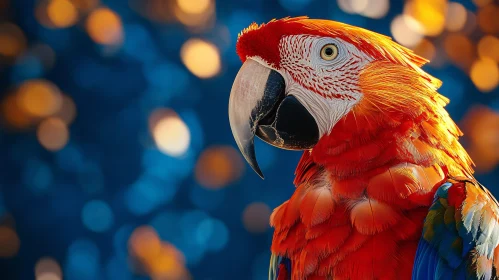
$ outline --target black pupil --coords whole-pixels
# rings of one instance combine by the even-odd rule
[[[333,49],[330,47],[329,47],[325,49],[325,53],[327,56],[331,56],[333,53]]]

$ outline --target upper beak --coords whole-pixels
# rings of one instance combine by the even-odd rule
[[[278,72],[251,59],[247,59],[236,76],[231,92],[229,102],[229,118],[232,131],[238,147],[249,164],[260,177],[264,178],[263,174],[258,165],[255,154],[254,145],[254,138],[255,134],[264,141],[277,147],[293,150],[303,150],[312,148],[317,142],[319,138],[319,130],[314,118],[300,102],[292,95],[286,96],[286,91],[284,78]]]

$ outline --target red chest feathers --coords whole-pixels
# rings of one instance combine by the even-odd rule
[[[292,264],[292,279],[411,279],[413,261],[425,218],[433,197],[435,187],[445,176],[439,167],[423,167],[404,163],[392,167],[383,172],[365,180],[355,179],[336,180],[323,171],[319,172],[308,181],[299,185],[291,198],[275,210],[271,218],[271,223],[275,228],[272,249],[273,254],[289,257]]]

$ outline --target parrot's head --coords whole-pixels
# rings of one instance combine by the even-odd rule
[[[416,98],[431,98],[441,83],[419,68],[427,61],[394,42],[388,37],[360,28],[332,21],[309,19],[305,17],[271,20],[266,24],[258,25],[254,23],[240,33],[238,39],[236,49],[243,64],[235,79],[231,92],[229,103],[229,116],[231,128],[237,144],[247,161],[258,174],[263,177],[256,160],[254,148],[254,135],[279,148],[294,150],[303,150],[312,149],[325,135],[329,136],[337,123],[350,114],[365,116],[371,115],[374,119],[377,114],[385,114],[384,110],[416,111],[409,114],[419,115],[422,109],[409,108]]]

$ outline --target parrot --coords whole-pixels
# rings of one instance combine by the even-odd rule
[[[313,19],[304,16],[275,19],[263,24],[253,23],[239,33],[235,47],[242,64],[233,81],[228,104],[229,122],[236,143],[246,161],[259,176],[265,178],[257,162],[254,144],[255,136],[277,148],[303,152],[294,175],[294,191],[289,199],[273,210],[270,219],[273,232],[268,276],[270,280],[415,279],[498,279],[499,257],[499,205],[493,195],[474,178],[474,163],[458,140],[462,133],[445,108],[450,100],[437,92],[442,82],[420,68],[429,61],[393,41],[390,37],[361,28],[330,20]]]

